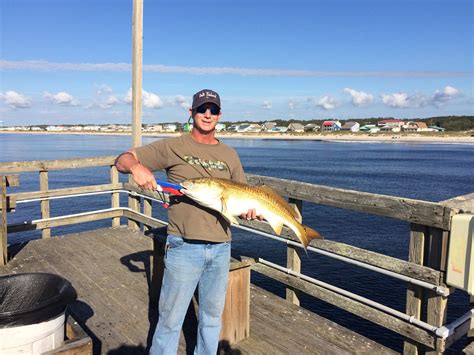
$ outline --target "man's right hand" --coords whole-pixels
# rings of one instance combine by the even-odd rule
[[[130,167],[130,172],[132,175],[134,180],[137,185],[144,189],[157,190],[158,186],[157,185],[156,180],[152,172],[140,163],[136,163]]]

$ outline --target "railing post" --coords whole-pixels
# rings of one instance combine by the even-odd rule
[[[434,269],[442,272],[441,286],[446,286],[444,283],[445,277],[447,254],[447,249],[449,232],[438,228],[431,227],[429,230],[429,242],[426,246],[428,251],[426,254],[425,264]],[[448,296],[437,295],[434,291],[427,291],[427,323],[436,326],[441,326],[445,324],[447,311],[447,306]],[[443,344],[438,342],[437,349],[431,351],[427,351],[426,354],[441,354],[444,350]]]
[[[110,173],[111,183],[114,184],[118,184],[119,182],[119,174],[117,168],[113,164],[110,169]],[[112,208],[116,208],[120,207],[120,196],[118,192],[115,192],[111,194],[111,206]],[[116,218],[112,218],[112,227],[119,227],[120,225],[120,217],[114,217]]]
[[[408,261],[422,266],[424,257],[424,248],[426,227],[416,224],[411,224],[410,235],[409,256]],[[421,319],[421,310],[423,295],[423,288],[410,284],[407,286],[406,310],[406,314],[413,316],[417,319]],[[405,338],[404,345],[403,354],[411,354],[415,355],[419,353],[419,345],[407,338]]]
[[[48,172],[47,170],[43,170],[39,172],[40,186],[40,191],[46,191],[49,189],[48,185]],[[41,213],[42,219],[46,219],[50,217],[50,206],[49,201],[50,200],[46,199],[41,201]],[[44,228],[42,231],[42,237],[43,239],[52,237],[51,236],[51,229],[49,228]]]
[[[136,212],[140,212],[140,197],[136,196],[133,196],[129,195],[128,200],[128,207],[132,210]],[[140,228],[140,223],[133,220],[129,218],[128,221],[128,227],[134,230],[139,230]],[[130,174],[129,177],[129,183],[134,185],[136,186],[135,181],[134,183],[133,178]]]
[[[0,186],[1,190],[0,192],[1,204],[1,215],[0,238],[0,265],[6,265],[8,260],[7,237],[7,199],[6,192],[7,180],[6,176],[1,176]]]
[[[152,217],[152,202],[150,199],[146,198],[144,198],[143,205],[143,213],[147,216]],[[147,231],[151,229],[151,227],[144,225],[144,231]]]
[[[287,268],[299,273],[301,270],[301,259],[297,251],[297,247],[291,245],[287,245]],[[292,303],[300,306],[300,301],[298,295],[296,291],[290,288],[286,288],[286,299]],[[297,199],[289,198],[289,203],[297,208],[302,214],[302,200]]]

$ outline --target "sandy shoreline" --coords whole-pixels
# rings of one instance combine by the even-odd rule
[[[431,134],[415,133],[395,133],[391,134],[383,133],[372,134],[362,133],[338,133],[334,132],[328,133],[281,134],[275,133],[226,133],[216,133],[217,138],[228,139],[261,139],[284,140],[306,140],[329,141],[352,142],[367,142],[390,143],[401,143],[399,142],[440,144],[447,143],[474,144],[474,137],[468,132],[451,133],[448,135],[444,133]],[[109,136],[131,136],[131,132],[116,132],[112,133],[98,132],[50,132],[0,131],[0,134],[25,134],[48,135],[86,135]],[[143,137],[175,137],[181,135],[181,133],[143,133]]]

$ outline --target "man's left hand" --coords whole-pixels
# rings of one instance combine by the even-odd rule
[[[262,215],[258,215],[257,217],[256,210],[257,209],[249,209],[247,213],[243,213],[240,217],[243,219],[249,220],[253,220],[257,219],[262,220],[264,219]]]

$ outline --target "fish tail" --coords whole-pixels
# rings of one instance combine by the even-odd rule
[[[303,225],[301,227],[300,235],[301,233],[300,239],[304,247],[305,251],[307,250],[307,247],[313,239],[323,239],[319,232],[307,226]]]

